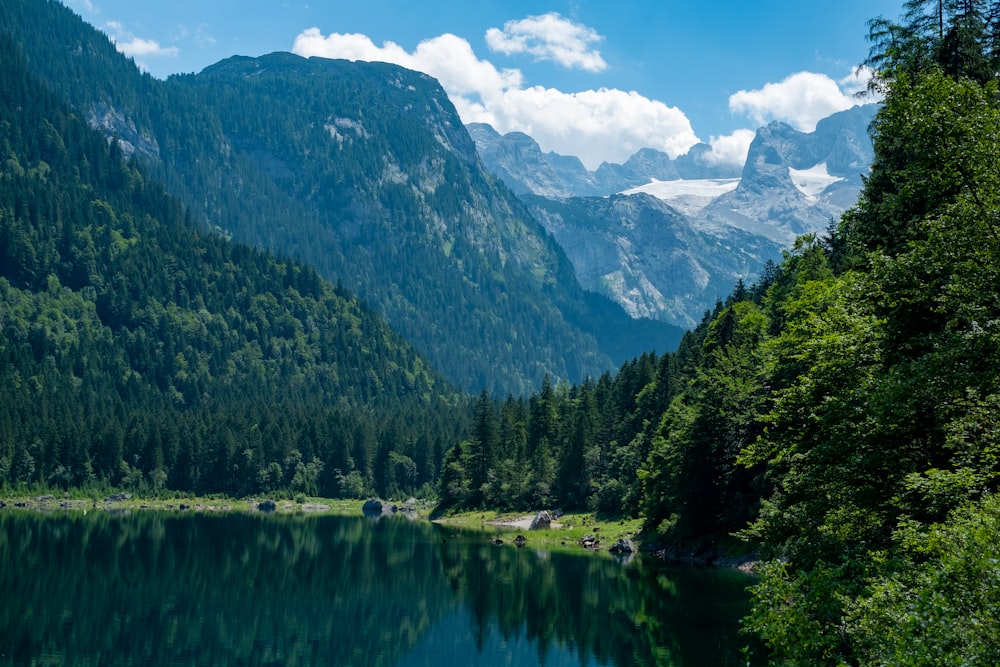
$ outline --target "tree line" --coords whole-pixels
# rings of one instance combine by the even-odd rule
[[[446,442],[464,423],[464,399],[376,314],[340,286],[329,285],[311,268],[210,234],[137,163],[125,161],[119,144],[104,139],[28,73],[17,45],[4,35],[0,43],[0,215],[0,482],[4,487],[105,488],[120,486],[153,493],[167,489],[240,495],[276,492],[359,496],[370,493],[414,493],[433,484]]]
[[[747,623],[789,664],[999,664],[997,489],[1000,479],[1000,218],[999,2],[909,2],[901,24],[878,19],[871,23],[873,87],[884,99],[873,125],[875,160],[858,203],[824,234],[802,237],[750,287],[739,283],[672,352],[641,354],[612,373],[574,383],[548,380],[531,396],[458,395],[362,304],[297,262],[281,260],[205,232],[155,181],[94,133],[31,77],[9,39],[2,46],[0,214],[3,375],[0,390],[0,484],[66,487],[92,484],[246,494],[278,491],[338,495],[428,493],[452,507],[585,508],[611,515],[642,515],[649,538],[717,548],[738,535],[767,560]]]

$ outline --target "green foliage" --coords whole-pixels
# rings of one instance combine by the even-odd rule
[[[991,524],[1000,474],[998,465],[997,394],[1000,349],[998,300],[1000,180],[1000,111],[995,81],[979,82],[939,64],[919,65],[914,51],[904,66],[883,73],[887,99],[874,124],[876,160],[862,197],[837,231],[849,252],[848,271],[777,291],[791,272],[777,279],[768,297],[782,322],[768,346],[774,398],[761,439],[743,452],[744,462],[766,465],[774,488],[746,535],[758,540],[785,564],[765,569],[749,625],[794,664],[993,664],[998,635],[990,593],[998,562],[981,540]]]
[[[996,538],[1000,530],[1000,499],[993,496],[953,513],[947,523],[925,527],[909,523],[900,530],[902,561],[870,582],[869,592],[851,607],[847,623],[851,633],[858,637],[860,659],[862,663],[910,667],[958,664],[981,665],[1000,664],[1000,616],[996,602],[1000,597],[1000,551]]]
[[[10,40],[0,40],[0,432],[0,485],[165,490],[351,495],[437,491],[444,506],[577,509],[642,518],[650,534],[687,544],[716,545],[736,531],[768,557],[747,625],[792,665],[996,663],[997,501],[1000,476],[1000,92],[994,79],[1000,34],[995,3],[913,2],[903,24],[875,21],[872,59],[886,103],[873,124],[876,159],[859,202],[826,237],[804,236],[750,288],[741,285],[669,354],[642,353],[611,373],[584,319],[605,307],[564,286],[569,264],[498,185],[470,166],[474,157],[437,88],[387,65],[364,68],[285,56],[229,60],[201,74],[156,84],[123,72],[127,102],[148,101],[140,126],[160,128],[144,140],[149,171],[122,160],[123,143],[106,143],[31,78]],[[458,399],[415,353],[367,308],[320,276],[343,276],[465,387],[484,388],[477,399]],[[241,238],[310,261],[317,270],[203,233],[200,218]],[[42,56],[33,64],[51,80],[65,81],[72,68],[60,58]],[[158,177],[196,207],[190,214],[155,182]],[[414,112],[437,105],[445,114]]]
[[[869,39],[872,44],[866,64],[877,73],[873,83],[876,88],[886,89],[895,86],[899,77],[918,75],[935,68],[955,79],[965,78],[983,84],[993,80],[1000,65],[1000,3],[995,1],[971,0],[956,1],[936,0],[907,0],[904,4],[905,10],[902,23],[898,23],[879,17],[869,21]]]
[[[643,513],[650,527],[669,527],[670,535],[687,537],[725,534],[741,528],[755,513],[760,481],[756,472],[737,466],[737,456],[755,440],[760,431],[759,417],[767,396],[763,383],[761,346],[768,329],[767,317],[753,301],[734,301],[718,312],[707,325],[701,351],[701,361],[692,380],[665,413],[655,436],[649,456],[639,474],[643,481],[644,502]]]
[[[0,144],[7,155],[0,178],[0,487],[114,485],[148,494],[170,489],[238,495],[285,490],[313,495],[356,495],[378,487],[372,462],[377,443],[393,432],[391,452],[405,471],[391,489],[409,494],[435,478],[438,463],[426,444],[454,434],[462,425],[461,403],[409,346],[361,302],[322,280],[312,269],[200,232],[177,203],[137,165],[124,163],[117,142],[109,144],[28,75],[17,47],[6,37],[0,38],[0,73],[6,83],[0,96]]]

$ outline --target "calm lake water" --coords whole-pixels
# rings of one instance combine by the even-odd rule
[[[5,509],[0,520],[0,665],[328,665],[368,667],[542,665],[549,667],[591,665],[744,666],[738,620],[747,609],[746,577],[731,571],[668,568],[641,558],[625,565],[604,554],[552,553],[531,547],[493,546],[480,534],[456,534],[454,529],[398,518],[374,521],[358,517],[171,514],[149,512],[115,515],[100,511],[49,515]]]

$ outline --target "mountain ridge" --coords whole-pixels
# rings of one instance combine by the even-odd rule
[[[141,73],[101,34],[59,3],[12,0],[0,7],[0,26],[21,41],[32,70],[106,134],[113,137],[190,208],[192,216],[220,234],[306,262],[367,301],[455,384],[465,389],[522,393],[536,387],[544,377],[574,380],[604,372],[645,349],[673,349],[683,332],[659,323],[635,323],[622,311],[601,307],[599,317],[562,251],[507,188],[482,168],[475,147],[443,90],[432,78],[391,65],[303,58],[290,54],[230,58],[197,74],[178,75],[161,82]],[[44,34],[59,36],[67,53],[48,50]]]
[[[638,151],[623,165],[604,164],[588,173],[576,158],[542,153],[536,142],[520,132],[502,136],[487,125],[471,125],[470,131],[488,168],[510,185],[567,251],[581,285],[617,301],[627,312],[690,328],[739,280],[753,281],[769,260],[776,261],[799,234],[822,232],[855,202],[874,155],[867,129],[877,105],[863,105],[829,116],[818,123],[814,132],[802,132],[778,120],[758,130],[749,148],[747,159],[739,172],[711,166],[706,157],[710,148],[700,144],[675,160],[651,148]],[[634,223],[623,214],[627,208],[648,227],[655,218],[658,232],[649,227],[638,242]],[[680,270],[664,270],[656,265],[666,257],[688,268],[688,276]],[[638,197],[626,207],[617,197],[621,195]],[[614,207],[601,199],[608,197],[619,202]],[[641,197],[650,195],[661,199],[660,204]]]

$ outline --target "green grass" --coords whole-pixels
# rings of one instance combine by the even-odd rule
[[[507,539],[519,534],[523,534],[531,545],[565,546],[579,549],[580,542],[585,536],[593,535],[599,539],[599,548],[605,550],[615,544],[620,537],[635,540],[641,530],[642,519],[601,520],[591,513],[570,513],[562,515],[549,529],[530,531],[515,526],[503,525],[502,522],[514,520],[529,516],[525,513],[519,513],[488,511],[447,512],[434,520],[440,523],[454,526],[469,530],[478,530],[490,536],[497,536]]]
[[[256,511],[256,505],[267,497],[236,499],[218,495],[206,496],[196,496],[180,494],[168,494],[154,498],[133,496],[124,500],[107,501],[110,494],[95,494],[85,495],[77,493],[45,493],[33,496],[21,494],[4,494],[0,499],[9,508],[17,509],[19,504],[32,509],[62,509],[67,511],[96,509],[215,512],[247,512]],[[277,513],[315,513],[360,516],[364,501],[351,499],[297,498],[303,502],[287,499],[275,500]]]

